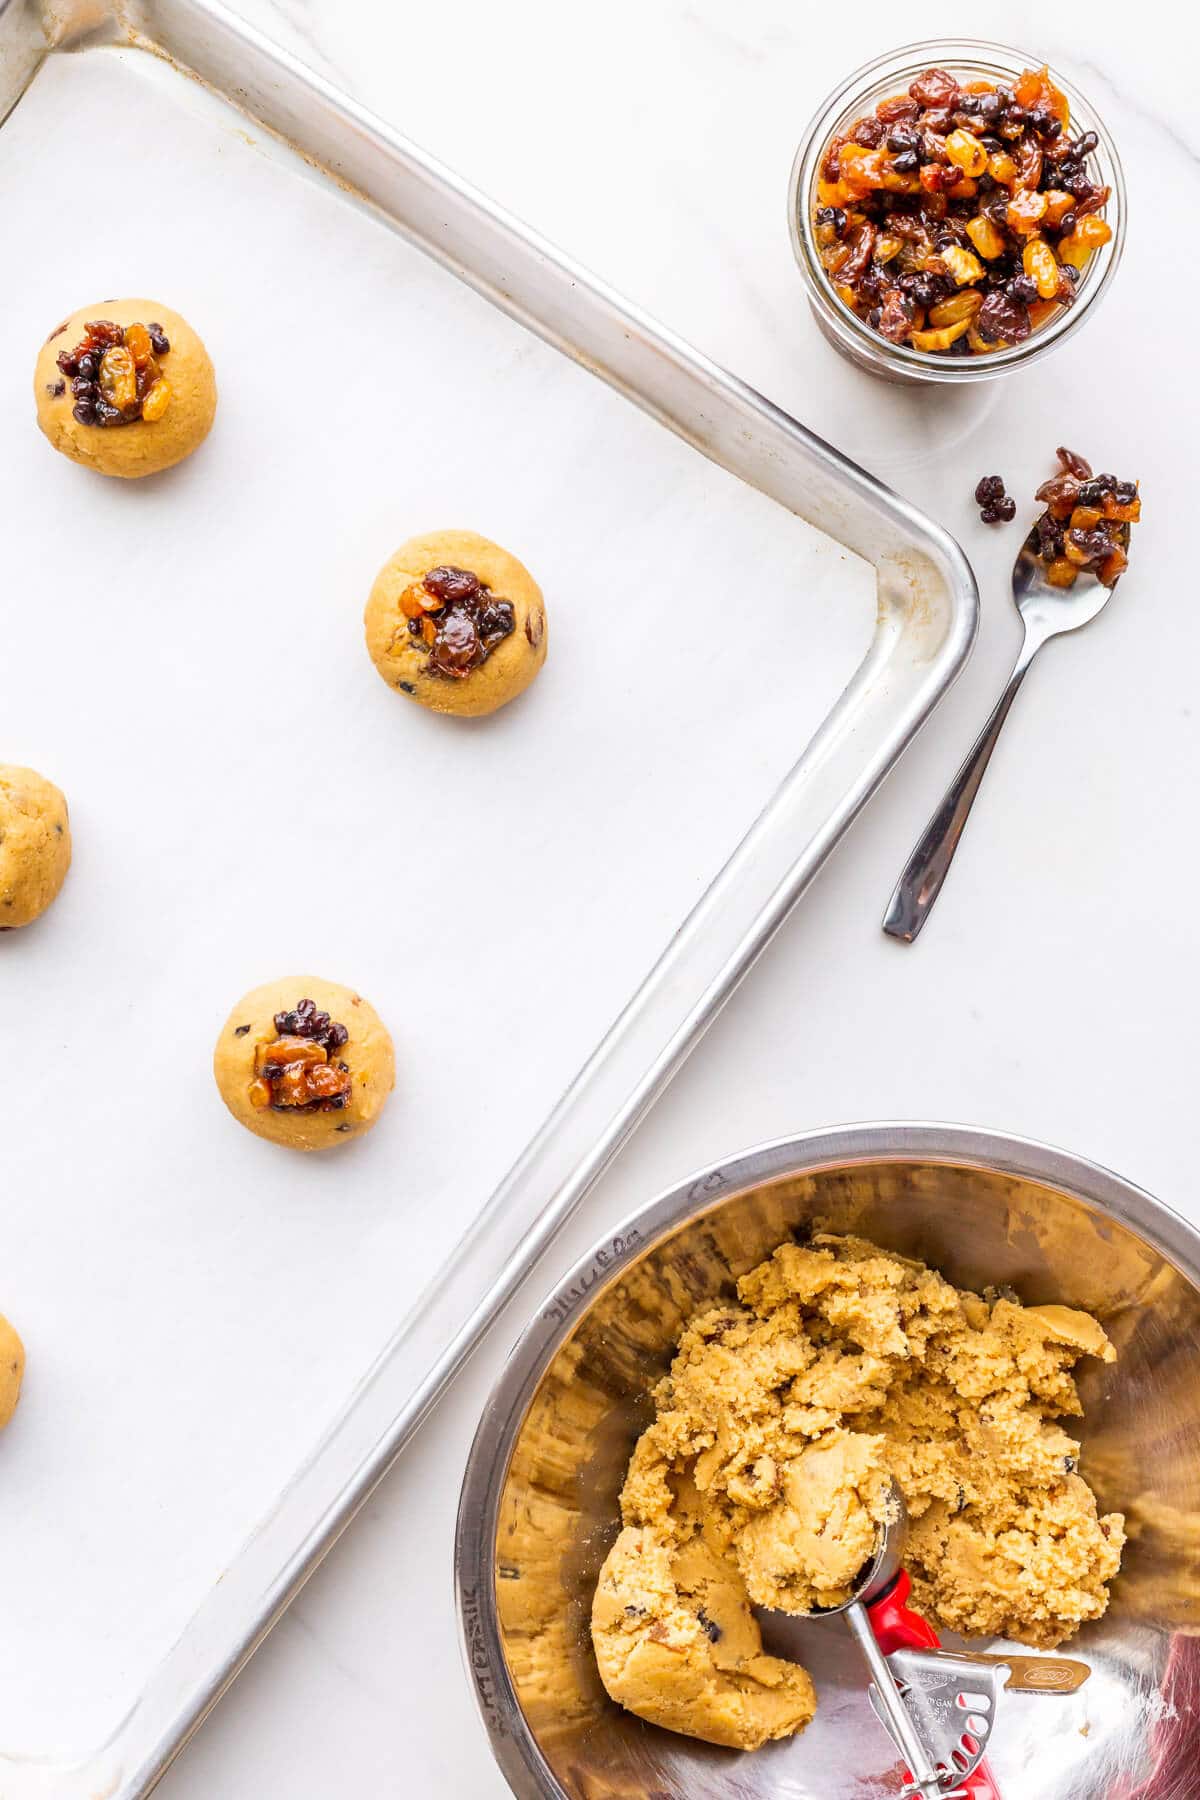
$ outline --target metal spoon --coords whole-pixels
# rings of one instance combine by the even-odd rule
[[[909,943],[915,941],[940,891],[997,740],[1015,696],[1035,655],[1049,639],[1085,626],[1101,612],[1116,586],[1106,587],[1090,571],[1080,570],[1072,588],[1053,587],[1045,578],[1045,563],[1037,551],[1036,533],[1031,531],[1018,555],[1012,578],[1014,600],[1024,624],[1024,640],[1005,691],[910,857],[893,894],[882,928],[888,935]]]

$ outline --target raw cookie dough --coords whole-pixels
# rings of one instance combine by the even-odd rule
[[[1125,1539],[1122,1515],[1098,1516],[1095,1497],[1078,1470],[1080,1447],[1056,1421],[1082,1411],[1070,1371],[1084,1354],[1114,1361],[1115,1351],[1091,1315],[1060,1306],[1024,1307],[1010,1297],[962,1293],[930,1269],[855,1238],[817,1237],[805,1248],[790,1242],[738,1283],[738,1302],[704,1312],[684,1332],[670,1374],[655,1389],[657,1416],[635,1447],[621,1496],[623,1528],[602,1570],[593,1606],[593,1642],[602,1679],[612,1698],[644,1718],[710,1741],[747,1748],[803,1727],[814,1709],[781,1705],[782,1680],[761,1645],[748,1603],[802,1613],[845,1598],[874,1546],[890,1478],[900,1485],[911,1517],[905,1561],[913,1582],[913,1604],[942,1625],[967,1635],[1000,1636],[1051,1649],[1105,1610]],[[719,1590],[722,1631],[705,1628]],[[696,1578],[697,1545],[703,1545],[707,1582]]]
[[[203,342],[180,315],[155,300],[107,300],[78,310],[53,331],[39,352],[34,375],[38,425],[54,447],[72,460],[106,475],[135,478],[157,473],[183,460],[203,441],[212,425],[217,399],[214,371]],[[124,343],[114,331],[87,332],[90,325],[142,329],[124,331]],[[77,352],[92,359],[80,367]],[[97,336],[104,340],[88,350]],[[102,409],[111,409],[106,423]]]
[[[7,1425],[12,1417],[19,1398],[25,1363],[24,1347],[19,1336],[7,1319],[0,1315],[0,1429]]]
[[[270,982],[249,992],[232,1011],[217,1041],[213,1072],[222,1098],[235,1118],[253,1132],[280,1144],[306,1151],[346,1144],[372,1127],[395,1083],[393,1040],[372,1006],[351,989],[309,975]]]
[[[512,700],[530,684],[545,660],[547,641],[545,609],[540,588],[520,562],[496,544],[470,531],[441,531],[411,539],[394,553],[378,574],[365,609],[366,642],[372,659],[384,681],[436,712],[473,715],[488,714]],[[471,577],[483,585],[481,591],[471,593]]]
[[[71,861],[71,841],[66,800],[58,788],[35,771],[17,766],[0,764],[0,931],[27,925],[42,914],[59,893]]]

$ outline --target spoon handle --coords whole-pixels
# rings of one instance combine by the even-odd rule
[[[943,885],[1000,732],[1039,643],[1027,634],[1004,692],[913,851],[894,890],[882,927],[886,934],[908,943],[915,941]]]
[[[937,1800],[944,1791],[935,1771],[929,1752],[921,1741],[907,1709],[896,1688],[893,1676],[873,1631],[866,1609],[860,1601],[854,1601],[844,1608],[844,1615],[868,1666],[894,1744],[904,1757],[911,1777],[910,1791],[926,1800]]]

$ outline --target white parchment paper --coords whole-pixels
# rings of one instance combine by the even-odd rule
[[[65,788],[71,807],[76,861],[61,900],[37,927],[0,937],[0,1306],[24,1334],[30,1365],[19,1414],[0,1442],[0,1744],[8,1751],[84,1752],[106,1738],[141,1686],[791,764],[866,650],[874,620],[873,571],[704,459],[491,308],[182,76],[143,55],[93,51],[51,61],[0,133],[0,221],[8,273],[0,366],[4,587],[0,605],[0,760],[34,765]],[[528,563],[548,596],[549,664],[527,697],[489,721],[429,717],[379,682],[362,647],[361,609],[377,566],[408,534],[449,524],[491,534]],[[34,427],[30,376],[38,343],[74,307],[124,293],[156,297],[184,312],[210,345],[222,396],[211,440],[181,469],[139,484],[103,481],[53,455]],[[362,987],[396,1036],[399,1088],[373,1136],[323,1160],[291,1156],[238,1130],[217,1099],[208,1064],[219,1024],[244,988],[306,970]]]

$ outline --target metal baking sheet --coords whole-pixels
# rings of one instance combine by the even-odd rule
[[[37,928],[0,938],[0,1030],[6,1073],[0,1297],[30,1351],[26,1393],[0,1448],[6,1526],[0,1536],[0,1789],[6,1798],[144,1795],[382,1473],[479,1335],[687,1053],[964,662],[976,623],[975,585],[959,550],[938,528],[648,321],[215,5],[154,4],[116,30],[98,11],[53,10],[56,52],[37,63],[28,12],[0,0],[0,69],[16,101],[0,134],[0,214],[11,281],[0,387],[6,494],[1,756],[42,768],[69,794],[77,849],[69,887]],[[488,722],[435,720],[388,693],[365,659],[359,615],[376,566],[409,533],[454,522],[492,534],[528,561],[547,593],[551,658],[529,695]],[[181,469],[141,484],[103,482],[54,457],[32,426],[30,376],[35,347],[66,310],[109,294],[145,292],[185,311],[213,351],[222,397],[212,439]],[[397,1037],[399,1089],[374,1135],[330,1159],[295,1159],[236,1130],[213,1092],[207,1059],[225,1010],[246,986],[303,969],[360,985]]]

